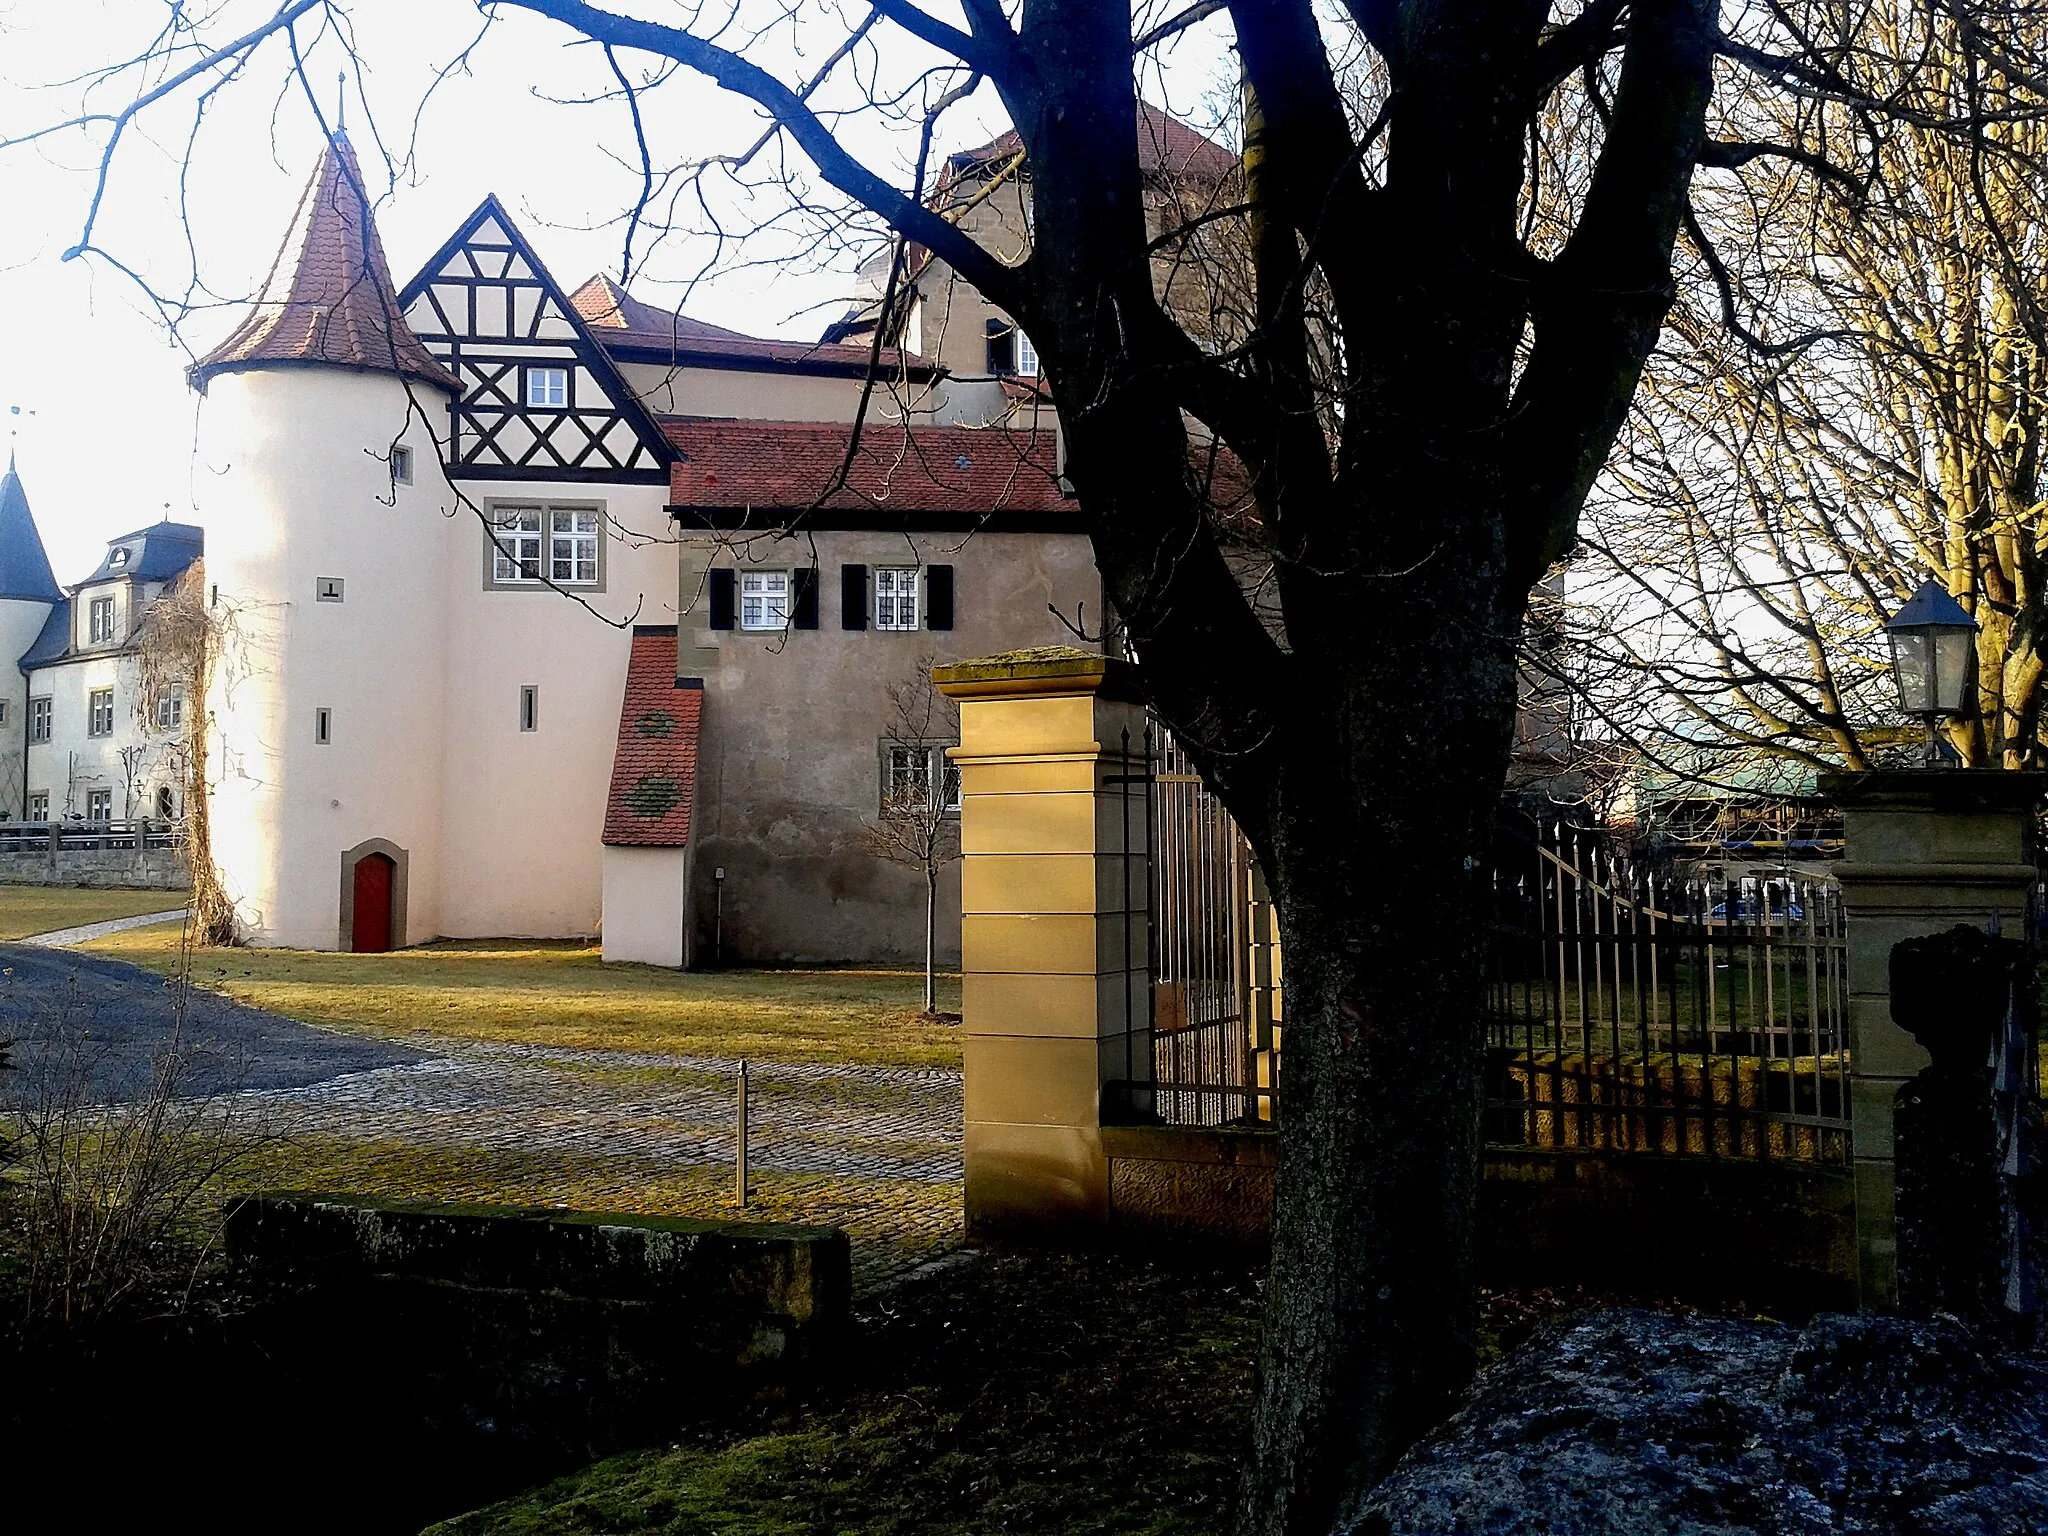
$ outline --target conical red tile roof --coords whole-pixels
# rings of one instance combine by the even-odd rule
[[[331,141],[304,195],[257,304],[232,333],[187,372],[192,385],[200,387],[215,374],[284,365],[320,365],[393,373],[459,393],[459,384],[426,349],[405,323],[367,199],[358,163],[345,137]]]

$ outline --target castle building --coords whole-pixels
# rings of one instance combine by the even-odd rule
[[[922,955],[924,874],[878,857],[870,831],[891,788],[919,778],[942,795],[951,725],[937,715],[906,736],[898,706],[942,660],[1073,640],[1073,619],[1100,624],[1100,586],[1077,505],[1059,485],[1055,432],[965,426],[942,369],[909,351],[884,350],[885,388],[869,385],[870,346],[764,341],[652,307],[602,277],[566,291],[495,198],[467,217],[403,288],[393,283],[352,153],[337,139],[308,186],[258,303],[197,364],[209,608],[219,650],[206,700],[213,861],[251,943],[372,950],[442,937],[601,935],[608,960],[909,961]]]
[[[113,538],[98,568],[66,591],[56,582],[13,462],[0,482],[0,653],[16,657],[15,669],[0,676],[0,818],[32,822],[181,821],[184,811],[183,730],[188,690],[172,682],[145,692],[142,652],[153,604],[201,557],[203,534],[198,527],[166,521]]]

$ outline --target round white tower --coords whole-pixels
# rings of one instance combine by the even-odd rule
[[[204,397],[199,444],[209,597],[221,644],[207,698],[212,837],[214,862],[250,943],[319,949],[376,949],[420,942],[438,933],[445,644],[441,564],[447,552],[443,510],[454,506],[428,422],[443,419],[453,382],[404,325],[352,153],[339,141],[323,157],[259,304],[238,329],[190,371]]]
[[[8,469],[0,479],[0,662],[0,747],[0,813],[18,820],[26,815],[27,677],[19,664],[36,642],[63,595],[56,582],[11,455]]]

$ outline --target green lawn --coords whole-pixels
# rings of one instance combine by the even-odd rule
[[[0,885],[0,940],[12,940],[101,921],[156,912],[174,912],[184,908],[188,893],[177,891]]]
[[[239,1000],[308,1022],[397,1040],[417,1034],[591,1048],[804,1061],[957,1068],[961,1059],[958,1028],[920,1016],[922,975],[909,971],[739,971],[683,973],[639,965],[603,965],[596,945],[573,941],[483,940],[440,943],[386,954],[338,954],[269,949],[198,949],[191,954],[193,980]],[[171,975],[180,967],[179,929],[167,926],[130,930],[89,944],[89,950]],[[959,978],[942,978],[940,1008],[958,1012]]]

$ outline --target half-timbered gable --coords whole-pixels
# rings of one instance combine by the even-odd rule
[[[663,483],[675,454],[576,310],[493,196],[472,214],[399,295],[406,322],[428,349],[461,382],[448,453],[448,473],[454,478]]]

